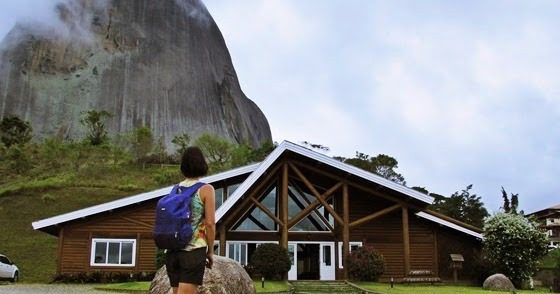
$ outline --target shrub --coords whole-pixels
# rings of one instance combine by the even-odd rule
[[[289,270],[291,266],[291,262],[288,253],[288,251],[277,244],[271,243],[266,243],[258,246],[252,256],[249,265],[255,272],[260,274],[269,280],[281,280],[283,277]]]
[[[383,256],[372,248],[366,247],[362,247],[352,251],[345,265],[348,267],[348,273],[351,279],[355,280],[364,281],[377,281],[384,271],[384,260]]]
[[[486,220],[484,227],[484,238],[483,245],[486,255],[493,264],[495,264],[497,270],[509,277],[516,287],[520,287],[524,280],[528,279],[536,272],[539,261],[547,252],[547,235],[538,228],[538,224],[520,215],[505,213],[499,213]]]

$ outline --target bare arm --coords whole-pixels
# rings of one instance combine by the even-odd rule
[[[212,268],[214,250],[215,230],[216,232],[215,219],[215,192],[213,186],[207,184],[200,188],[201,197],[204,203],[205,215],[206,240],[208,247],[207,255],[208,263],[207,267]]]

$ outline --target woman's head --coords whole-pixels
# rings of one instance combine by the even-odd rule
[[[182,156],[181,164],[180,168],[183,175],[188,178],[196,178],[201,177],[206,175],[208,171],[208,166],[202,152],[198,147],[193,146],[187,148],[184,152]]]

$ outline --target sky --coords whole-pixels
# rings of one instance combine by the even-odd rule
[[[409,187],[420,186],[434,193],[448,196],[473,184],[470,192],[480,196],[490,213],[497,212],[502,204],[501,186],[509,193],[519,194],[520,208],[527,213],[560,204],[560,1],[473,1],[275,0],[204,0],[207,8],[222,32],[244,93],[260,107],[269,121],[274,141],[310,142],[330,147],[326,155],[353,157],[357,151],[370,155],[387,154],[399,160],[398,171],[404,176]],[[54,1],[36,0],[1,0],[0,5],[0,39],[18,21],[52,17],[48,9]]]

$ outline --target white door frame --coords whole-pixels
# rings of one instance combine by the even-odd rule
[[[290,269],[288,273],[288,280],[297,280],[297,244],[315,244],[319,245],[319,268],[320,280],[336,280],[335,267],[335,242],[327,241],[288,241],[288,251],[293,259],[292,267]],[[330,265],[326,263],[329,261],[329,256],[323,256],[325,251],[324,247],[330,246]],[[293,246],[293,252],[290,251],[290,246]]]

